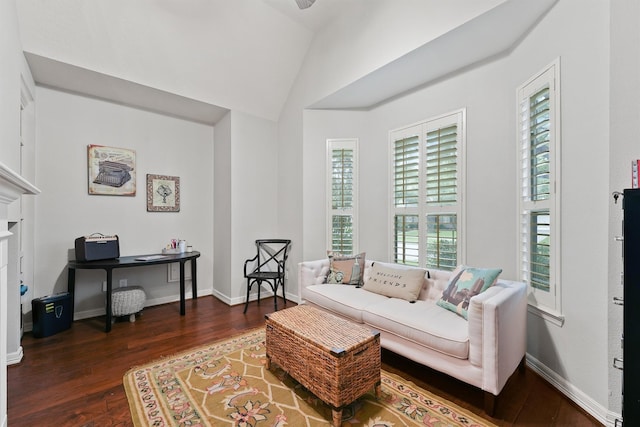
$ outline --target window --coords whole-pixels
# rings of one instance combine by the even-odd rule
[[[559,324],[562,323],[559,286],[560,268],[559,258],[560,244],[559,186],[560,150],[560,121],[559,60],[556,61],[534,76],[517,90],[518,133],[520,182],[519,209],[520,214],[519,259],[521,279],[528,284],[530,310]]]
[[[392,208],[393,216],[392,237],[393,245],[391,257],[394,262],[416,266],[453,270],[461,258],[461,245],[458,237],[461,220],[463,190],[462,186],[464,125],[465,111],[462,110],[390,132],[390,139],[392,156]]]
[[[327,246],[336,253],[351,254],[357,252],[357,153],[358,139],[329,139],[327,143],[327,164],[328,177],[327,181],[329,198],[328,205],[328,241]]]

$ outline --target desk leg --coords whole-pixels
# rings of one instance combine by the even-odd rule
[[[105,332],[110,332],[112,324],[112,287],[113,289],[112,282],[112,269],[108,268],[106,269],[107,277],[107,284],[106,307],[106,317]]]
[[[191,259],[191,269],[192,291],[192,299],[197,299],[197,273],[196,258]]]
[[[178,264],[180,264],[180,314],[184,316],[186,311],[185,304],[185,261],[182,261]]]
[[[75,298],[74,300],[75,288],[75,268],[68,268],[68,291],[70,295],[71,301],[71,318],[73,322],[74,314],[74,306]]]

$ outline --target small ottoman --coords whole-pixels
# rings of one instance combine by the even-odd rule
[[[115,317],[129,316],[130,322],[135,322],[135,314],[141,312],[144,307],[146,299],[146,295],[143,288],[140,286],[132,286],[128,287],[123,287],[112,290],[112,315]]]

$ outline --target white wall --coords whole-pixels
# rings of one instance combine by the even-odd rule
[[[67,290],[66,264],[76,237],[96,232],[119,235],[121,255],[157,253],[173,238],[185,239],[202,254],[198,261],[198,295],[211,293],[213,282],[213,201],[211,189],[213,185],[213,127],[160,115],[94,99],[44,88],[37,86],[37,174],[42,192],[36,202],[36,248],[35,297]],[[95,144],[136,150],[137,193],[135,197],[89,195],[87,189],[87,144]],[[127,278],[130,285],[138,284],[144,286],[149,304],[177,300],[179,291],[177,283],[167,283],[167,266],[155,266],[142,269],[118,269],[114,271],[114,279]],[[160,174],[180,177],[181,191],[180,213],[146,212],[146,174]],[[104,297],[100,286],[106,275],[103,271],[78,271],[76,275],[76,291],[75,300],[76,318],[104,314]]]
[[[244,261],[256,255],[255,240],[263,238],[287,238],[277,234],[278,216],[278,199],[277,178],[279,168],[277,138],[277,126],[275,122],[232,110],[216,126],[215,160],[214,164],[215,176],[214,196],[215,200],[215,277],[214,292],[217,297],[228,304],[244,303],[246,299],[246,281],[243,274]],[[255,298],[258,289],[254,287],[251,298]]]
[[[20,119],[19,115],[20,101],[20,78],[22,58],[21,45],[17,24],[16,4],[14,0],[0,2],[0,77],[0,161],[14,171],[20,170],[19,145]],[[7,245],[6,240],[1,239],[0,246],[0,307],[0,426],[7,426],[7,372],[6,368],[7,358],[7,296],[6,281]],[[6,205],[0,203],[0,234],[5,234],[8,227],[7,220],[8,210]]]
[[[16,1],[5,1],[0,4],[1,17],[0,34],[0,51],[2,63],[0,70],[0,116],[0,161],[13,170],[17,172],[20,168],[19,140],[20,125],[20,76],[22,59],[21,45],[17,26]]]
[[[231,111],[231,209],[232,213],[231,228],[231,245],[229,249],[231,254],[231,291],[232,303],[244,302],[246,298],[246,281],[243,274],[244,261],[256,255],[255,240],[269,238],[288,238],[284,235],[279,234],[277,229],[279,208],[277,181],[278,171],[281,166],[278,162],[277,124],[269,120],[238,112]],[[255,286],[253,292],[258,292]]]
[[[327,228],[326,224],[327,204],[326,184],[327,180],[327,149],[326,140],[336,138],[359,138],[359,154],[360,176],[359,199],[360,221],[366,223],[372,219],[381,217],[377,211],[375,214],[367,210],[367,201],[375,194],[381,193],[386,197],[386,190],[382,187],[376,188],[368,179],[367,173],[373,166],[371,157],[366,154],[373,152],[368,130],[368,114],[363,112],[304,111],[303,158],[303,215],[304,220],[303,237],[303,252],[306,260],[325,258],[327,254]],[[376,255],[375,248],[367,244],[371,236],[361,232],[360,237],[359,251],[366,251],[369,258]],[[371,229],[365,224],[361,224],[361,229]],[[375,209],[381,209],[378,203]]]
[[[562,310],[566,320],[562,328],[545,323],[535,316],[529,316],[528,354],[540,362],[543,368],[583,404],[595,410],[608,407],[608,337],[607,316],[609,305],[606,288],[608,247],[610,239],[607,230],[609,197],[608,190],[609,172],[607,168],[609,153],[609,35],[609,3],[593,0],[588,2],[574,1],[560,1],[514,54],[513,72],[520,76],[537,61],[545,60],[545,51],[561,57],[562,127],[562,277]],[[569,22],[572,31],[566,31]]]
[[[609,306],[606,283],[609,236],[605,225],[608,221],[608,171],[606,165],[608,157],[609,43],[609,3],[598,1],[563,0],[555,6],[512,52],[365,113],[310,111],[304,113],[303,202],[304,258],[320,258],[327,248],[319,230],[324,230],[326,212],[319,198],[324,192],[323,154],[325,138],[360,137],[360,147],[360,236],[376,236],[361,240],[360,250],[384,258],[388,252],[388,130],[462,108],[467,108],[466,186],[466,263],[502,267],[504,278],[517,279],[517,148],[515,121],[515,88],[557,58],[561,57],[562,125],[562,310],[565,317],[564,325],[559,327],[531,314],[528,318],[528,353],[530,362],[539,372],[602,421],[608,414],[608,333],[607,318]]]
[[[7,359],[9,364],[19,363],[22,359],[23,353],[21,345],[21,325],[22,317],[21,300],[27,308],[31,298],[34,273],[34,255],[35,245],[34,226],[35,222],[34,213],[34,195],[23,195],[18,199],[9,205],[9,228],[13,235],[8,240],[8,281],[9,285],[7,291],[8,307],[7,311],[8,319]],[[23,57],[21,63],[20,95],[22,111],[20,115],[20,139],[14,143],[19,147],[20,166],[16,171],[24,178],[31,182],[35,182],[35,85],[26,61]],[[25,284],[29,291],[21,297],[20,284]]]
[[[609,194],[630,187],[630,164],[632,160],[640,159],[640,146],[637,139],[640,134],[640,108],[638,101],[640,94],[640,50],[636,47],[640,46],[640,3],[634,0],[619,0],[611,3],[611,54],[610,71],[611,75],[610,120],[609,174],[610,172]],[[623,308],[612,303],[614,297],[622,297],[621,274],[623,270],[621,242],[615,241],[614,236],[622,236],[622,198],[615,205],[610,195],[607,200],[609,208],[609,224],[608,228],[609,246],[608,298],[609,306],[609,339],[608,346],[609,388],[611,395],[609,401],[610,409],[620,414],[622,409],[622,372],[614,368],[612,363],[614,357],[622,357],[621,338],[623,327]]]
[[[213,291],[215,296],[229,304],[231,296],[231,276],[232,272],[230,247],[232,243],[232,232],[231,228],[232,218],[232,210],[231,175],[232,171],[231,152],[231,113],[229,112],[216,124],[215,131],[214,157],[213,170],[214,174],[213,199],[215,200],[214,207],[214,287]]]

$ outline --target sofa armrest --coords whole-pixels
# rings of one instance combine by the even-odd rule
[[[298,264],[298,274],[299,296],[302,297],[302,289],[308,286],[318,284],[324,283],[330,267],[328,258],[323,259],[312,261],[303,261]]]
[[[470,348],[469,353],[469,360],[474,365],[482,367],[483,375],[483,384],[482,389],[497,396],[526,353],[526,320],[527,312],[526,285],[520,282],[500,281],[496,285],[471,299],[468,312]]]

